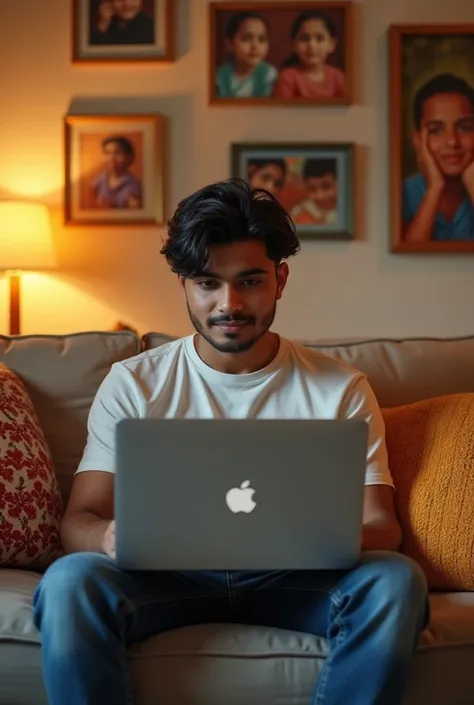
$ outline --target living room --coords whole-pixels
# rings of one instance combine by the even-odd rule
[[[5,705],[47,705],[41,670],[41,639],[32,618],[32,599],[42,571],[60,555],[59,524],[87,438],[87,420],[92,401],[110,368],[194,332],[179,281],[160,252],[172,216],[181,200],[206,185],[237,175],[251,183],[263,164],[273,167],[266,183],[293,215],[302,250],[289,261],[289,280],[276,308],[275,332],[366,374],[380,406],[385,426],[389,459],[396,487],[395,504],[404,535],[401,552],[421,564],[430,590],[431,622],[423,632],[404,705],[472,705],[474,637],[473,435],[474,419],[474,216],[474,148],[432,158],[436,136],[425,136],[417,124],[417,106],[436,74],[455,74],[455,83],[438,88],[442,95],[459,93],[465,102],[474,86],[474,6],[471,0],[400,0],[218,2],[200,0],[133,0],[143,17],[140,32],[154,24],[154,41],[118,46],[103,37],[114,29],[111,0],[17,0],[2,7],[0,81],[4,95],[0,120],[0,390],[0,444],[0,702]],[[307,704],[329,654],[326,640],[296,632],[245,625],[217,624],[172,631],[132,646],[130,661],[139,705],[153,705],[163,693],[173,705],[245,705],[253,702]],[[278,77],[271,95],[225,95],[226,62],[235,50],[231,19],[235,11],[254,12],[270,30],[270,49],[262,64],[270,77],[275,66],[294,74],[294,29],[298,16],[309,8],[330,18],[326,27],[333,95],[289,97]],[[447,195],[464,199],[450,217],[433,213],[428,227],[419,215],[429,198],[419,197],[412,223],[404,221],[421,178]],[[125,178],[134,192],[126,208],[100,201],[108,191],[101,179],[102,169],[120,160],[131,167]],[[330,206],[311,200],[311,183],[331,179],[331,163],[336,164],[337,200]],[[44,470],[39,487],[18,460],[34,455]],[[36,433],[33,445],[15,437],[15,423]],[[458,143],[474,138],[469,115]],[[315,162],[323,162],[326,172],[310,172]]]

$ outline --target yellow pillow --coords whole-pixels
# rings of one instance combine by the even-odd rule
[[[401,552],[413,558],[425,572],[431,590],[474,590],[474,394],[454,394],[390,409],[383,409],[390,466],[396,488],[394,499],[404,537]]]

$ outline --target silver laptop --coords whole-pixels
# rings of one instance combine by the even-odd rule
[[[354,565],[360,555],[363,501],[368,435],[367,423],[356,420],[253,420],[136,419],[119,422],[116,429],[116,458],[115,503],[117,564],[124,569],[147,570],[215,570],[346,569]]]

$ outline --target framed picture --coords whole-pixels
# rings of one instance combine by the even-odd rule
[[[291,216],[296,226],[298,237],[331,240],[354,239],[354,148],[352,144],[313,144],[291,143],[287,144],[233,144],[231,148],[232,175],[244,179],[254,187],[263,188],[275,195]]]
[[[73,62],[106,62],[171,61],[174,57],[174,44],[173,37],[175,0],[72,0],[73,6],[72,38]]]
[[[68,224],[113,225],[159,225],[164,223],[164,126],[163,117],[155,115],[70,115],[65,117],[65,219]]]
[[[474,25],[412,25],[391,27],[389,39],[390,71],[390,151],[391,251],[398,253],[474,252]]]
[[[210,103],[241,105],[265,105],[269,106],[307,104],[322,105],[348,104],[352,102],[352,73],[353,69],[352,28],[352,2],[313,2],[292,0],[291,2],[214,2],[210,4]]]

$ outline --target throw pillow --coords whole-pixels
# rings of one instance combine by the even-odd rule
[[[425,573],[431,590],[474,591],[474,393],[449,395],[395,408],[383,410],[390,466],[396,488],[395,502],[404,537],[401,552],[415,559]]]
[[[18,376],[0,363],[0,566],[18,567],[36,569],[45,568],[60,555],[60,540],[59,529],[62,512],[62,501],[53,466],[52,458],[34,408],[24,385]]]

